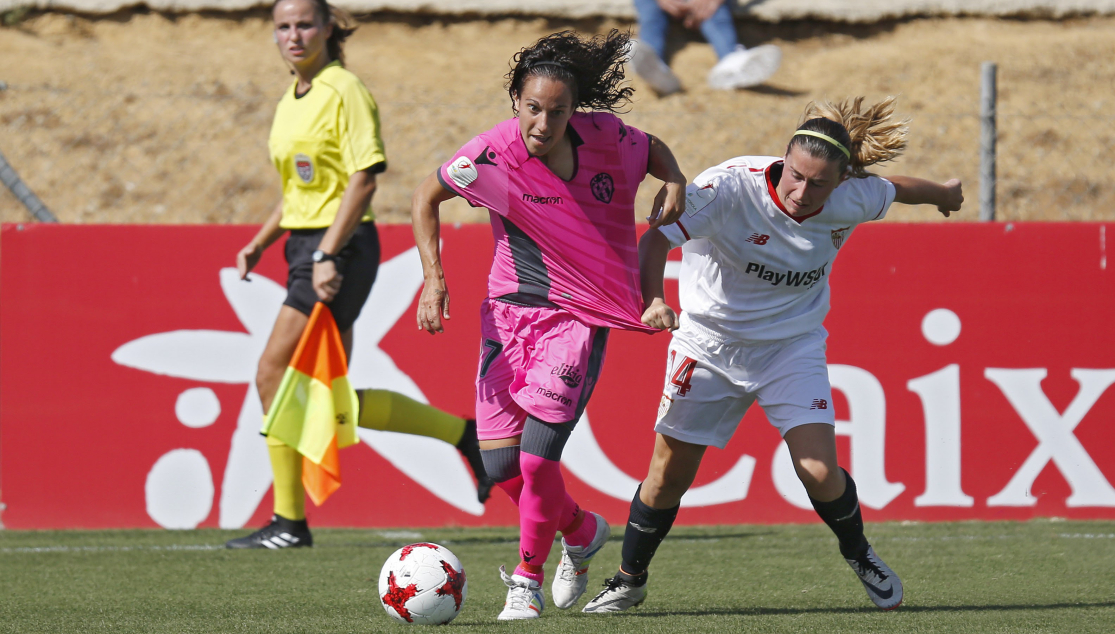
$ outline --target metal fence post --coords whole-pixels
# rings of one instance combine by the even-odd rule
[[[996,148],[997,134],[996,119],[997,97],[997,64],[993,62],[983,62],[981,69],[981,107],[980,116],[981,126],[980,149],[980,181],[979,200],[980,204],[979,217],[980,221],[995,221],[996,191]]]
[[[53,215],[45,205],[22,181],[3,155],[0,153],[0,182],[7,186],[16,197],[36,219],[42,222],[58,222],[57,218]]]

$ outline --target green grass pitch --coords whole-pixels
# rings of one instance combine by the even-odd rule
[[[473,632],[890,632],[1115,632],[1115,522],[1035,521],[1022,523],[894,523],[869,525],[868,534],[880,555],[901,575],[907,591],[904,606],[891,613],[876,610],[836,549],[835,539],[823,525],[677,527],[661,548],[652,568],[649,599],[643,606],[622,615],[594,616],[548,607],[540,620],[527,623],[496,623],[506,593],[495,569],[516,563],[515,529],[316,530],[314,548],[283,551],[226,551],[222,542],[246,531],[106,531],[40,532],[0,531],[0,632],[144,632],[261,632],[402,632],[408,628],[389,619],[378,602],[376,582],[382,561],[397,547],[415,541],[434,541],[448,546],[463,562],[468,578],[468,596],[462,614],[448,627]],[[621,530],[592,562],[589,597],[618,566]],[[545,568],[550,578],[560,552],[556,546]]]

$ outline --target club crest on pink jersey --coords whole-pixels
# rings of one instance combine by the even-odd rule
[[[615,188],[614,182],[610,174],[602,172],[592,178],[590,182],[590,187],[594,197],[601,202],[606,204],[611,202]]]

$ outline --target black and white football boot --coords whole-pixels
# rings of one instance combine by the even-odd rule
[[[873,603],[878,607],[885,610],[892,610],[900,606],[903,599],[903,587],[900,579],[876,554],[873,547],[869,546],[858,557],[845,560],[856,573]]]
[[[226,542],[226,548],[235,549],[278,549],[300,547],[312,547],[313,541],[306,520],[290,520],[277,515],[273,515],[268,525],[245,537],[230,540]]]
[[[646,585],[647,577],[646,573],[636,576],[630,576],[619,570],[616,575],[604,582],[605,589],[597,595],[581,610],[585,613],[611,613],[624,611],[642,604],[647,597],[647,589]]]

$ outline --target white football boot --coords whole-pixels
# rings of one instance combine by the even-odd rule
[[[899,607],[903,599],[903,587],[899,578],[876,554],[870,545],[860,557],[845,560],[857,574],[869,597],[877,607],[886,610],[891,610]]]
[[[509,588],[503,611],[499,614],[498,621],[514,620],[538,619],[544,608],[544,596],[539,583],[518,575],[508,575],[503,565],[499,569],[502,580]]]
[[[647,595],[647,588],[645,583],[638,586],[634,585],[617,573],[615,576],[605,582],[605,590],[601,592],[582,609],[583,613],[607,613],[620,612],[639,605],[644,601]]]
[[[779,68],[781,60],[781,49],[773,45],[764,45],[748,49],[741,46],[720,60],[708,73],[708,83],[713,89],[729,90],[754,86],[761,84],[771,77]]]
[[[554,605],[560,609],[566,609],[575,605],[587,588],[589,563],[594,556],[604,545],[610,537],[611,529],[603,517],[594,513],[589,513],[596,518],[596,532],[591,542],[585,546],[569,546],[562,537],[562,556],[552,586],[552,594]]]
[[[680,91],[681,87],[680,81],[670,68],[658,55],[654,50],[636,40],[631,40],[628,55],[628,59],[632,68],[646,81],[657,94],[666,95]]]

